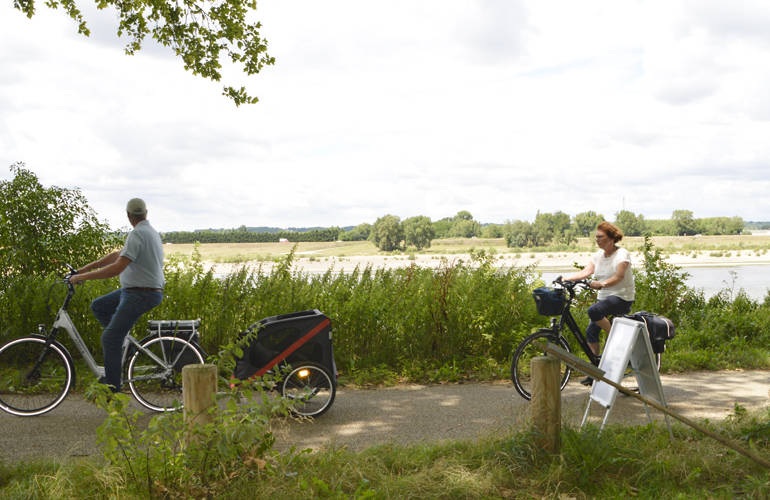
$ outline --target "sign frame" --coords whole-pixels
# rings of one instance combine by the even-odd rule
[[[620,384],[630,363],[640,394],[661,405],[667,407],[647,328],[645,323],[627,318],[620,317],[614,319],[598,368],[605,372],[604,377],[616,384]],[[587,420],[592,402],[597,402],[605,408],[605,414],[599,431],[605,426],[619,391],[616,387],[597,379],[592,386],[581,428]],[[668,415],[664,413],[670,436],[672,433]],[[647,403],[644,403],[648,420],[652,422]]]

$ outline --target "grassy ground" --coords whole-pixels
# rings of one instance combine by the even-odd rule
[[[30,464],[0,465],[0,495],[4,498],[172,498],[269,498],[280,499],[313,498],[483,499],[536,498],[578,499],[596,498],[758,499],[770,496],[770,480],[767,470],[713,440],[686,427],[675,424],[673,441],[664,426],[658,424],[631,428],[612,425],[599,434],[596,427],[562,429],[560,454],[548,455],[537,445],[538,437],[527,431],[469,441],[404,446],[382,445],[355,454],[339,447],[312,453],[292,452],[236,461],[202,484],[193,478],[166,489],[160,471],[152,471],[156,479],[150,482],[140,475],[132,478],[120,464],[106,465],[101,460],[81,460],[65,462],[41,461]],[[711,429],[767,457],[770,417],[767,409],[751,415],[737,406],[734,415]],[[184,464],[169,465],[168,475]]]
[[[710,252],[748,250],[761,251],[770,249],[770,236],[737,235],[732,236],[660,236],[651,238],[654,245],[666,252],[687,252],[700,251]],[[436,254],[468,253],[472,249],[487,249],[496,253],[574,252],[592,251],[595,247],[591,238],[580,238],[577,243],[570,247],[518,248],[507,248],[503,238],[484,239],[480,238],[452,238],[446,239],[434,240],[431,247],[421,251],[409,250],[410,253]],[[287,254],[293,247],[294,243],[247,243],[215,244],[198,245],[198,247],[204,261],[224,262],[271,261]],[[387,253],[380,251],[369,241],[339,242],[311,242],[297,243],[297,255],[305,257],[311,256],[316,258],[333,257],[346,257],[362,255],[382,255]],[[193,253],[194,244],[174,244],[165,246],[166,256],[188,256]],[[628,237],[623,240],[624,246],[632,251],[640,248],[643,243],[643,237]]]

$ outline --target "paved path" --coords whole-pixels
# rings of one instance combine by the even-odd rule
[[[291,422],[280,426],[276,433],[278,448],[295,445],[299,448],[316,448],[331,444],[357,450],[381,443],[407,444],[424,441],[429,442],[450,439],[470,439],[520,428],[525,425],[527,404],[514,390],[510,382],[426,385],[408,385],[372,390],[340,389],[332,409],[315,421],[304,423]],[[0,412],[0,460],[9,462],[43,456],[63,458],[98,454],[95,430],[104,419],[104,412],[83,400],[79,395],[71,395],[61,406],[50,413],[39,417],[19,418]],[[669,406],[691,419],[721,419],[731,414],[736,403],[748,408],[764,407],[769,404],[770,371],[726,371],[722,372],[694,372],[678,375],[663,375],[661,379]],[[588,390],[573,380],[563,392],[563,419],[566,425],[579,425],[586,406]],[[638,400],[620,395],[609,418],[609,424],[645,425],[647,421],[643,405]],[[605,412],[599,405],[593,404],[591,418],[598,423]],[[662,414],[651,408],[653,419],[662,420]]]

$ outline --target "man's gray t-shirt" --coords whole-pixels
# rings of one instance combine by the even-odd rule
[[[132,260],[120,275],[121,287],[126,288],[135,287],[164,289],[165,281],[163,274],[163,263],[164,259],[162,242],[159,234],[146,219],[137,224],[127,237],[125,245],[120,254]]]

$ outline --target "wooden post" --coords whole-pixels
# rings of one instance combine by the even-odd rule
[[[604,377],[604,371],[587,363],[556,345],[549,343],[543,347],[549,353],[557,357],[569,365],[587,374],[596,380],[600,380],[612,386],[622,393],[640,400],[646,404],[655,408],[668,415],[701,432],[768,469],[770,469],[770,461],[759,455],[752,450],[746,449],[714,432],[659,403],[633,391],[615,382]]]
[[[187,440],[190,440],[190,432],[194,427],[208,424],[212,419],[208,411],[216,402],[215,397],[217,385],[217,371],[215,365],[205,364],[187,364],[182,369],[182,376],[184,415],[184,420],[188,429]]]
[[[533,424],[533,428],[538,435],[539,445],[550,453],[559,453],[560,447],[561,403],[560,384],[560,362],[557,358],[550,356],[540,356],[531,359],[532,393],[530,408]]]

